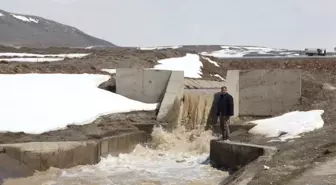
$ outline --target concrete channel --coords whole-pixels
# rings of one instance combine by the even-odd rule
[[[243,114],[250,114],[245,112],[239,100],[244,99],[245,104],[252,103],[261,99],[264,107],[268,107],[274,103],[275,95],[270,92],[261,97],[257,97],[249,102],[248,88],[256,89],[256,87],[267,88],[271,85],[273,90],[277,90],[296,84],[301,88],[301,75],[295,71],[288,71],[278,70],[264,71],[260,70],[251,72],[247,71],[232,71],[227,73],[232,75],[226,79],[234,79],[227,82],[210,83],[204,82],[199,83],[194,80],[189,80],[189,86],[197,87],[198,90],[188,89],[185,93],[184,78],[183,72],[177,71],[165,71],[142,69],[117,69],[116,77],[117,91],[120,94],[133,99],[146,102],[161,102],[157,119],[162,122],[177,121],[182,118],[184,113],[180,107],[188,107],[183,103],[185,94],[196,92],[200,94],[196,96],[202,96],[208,91],[208,98],[202,103],[208,108],[196,110],[202,112],[202,116],[198,118],[200,121],[191,120],[193,123],[202,124],[206,122],[212,102],[211,98],[213,93],[223,85],[230,87],[229,91],[232,95],[237,96],[236,116]],[[0,145],[1,154],[0,159],[4,160],[8,159],[13,160],[25,167],[20,168],[10,165],[0,168],[0,173],[2,170],[2,179],[19,177],[32,174],[34,170],[43,171],[51,167],[64,168],[70,168],[79,165],[92,165],[98,163],[101,157],[105,157],[109,155],[117,156],[120,153],[127,153],[132,151],[137,144],[147,142],[150,138],[150,134],[154,125],[149,124],[147,125],[138,125],[139,131],[98,140],[59,142],[39,142],[27,143],[5,144]],[[210,143],[210,160],[213,167],[232,171],[233,173],[227,178],[220,183],[224,185],[230,185],[239,182],[243,185],[253,178],[256,170],[256,166],[260,166],[260,162],[270,159],[276,153],[277,149],[272,147],[233,142],[228,142],[213,140]],[[297,93],[295,97],[286,98],[281,95],[281,105],[291,106],[290,105],[296,102],[301,94]],[[248,130],[255,125],[231,125],[231,130],[245,129]],[[254,80],[254,87],[239,85],[240,84],[248,84],[246,76],[253,76],[257,74]],[[284,106],[279,110],[267,109],[261,114],[269,116],[283,110]],[[283,80],[283,75],[291,76],[287,74],[292,74],[296,77],[295,81],[289,80]],[[208,84],[203,91],[198,86],[203,83]],[[135,89],[129,90],[124,84],[128,85],[131,83]],[[201,105],[200,98],[198,98],[197,106]],[[143,96],[147,91],[152,95]],[[259,79],[263,79],[260,84],[256,83]],[[259,114],[259,112],[253,112],[252,114]],[[21,172],[26,168],[26,173]],[[300,89],[294,89],[298,93]],[[160,79],[160,75],[165,76]]]
[[[120,153],[128,153],[132,151],[137,144],[146,142],[149,138],[149,134],[144,131],[140,131],[134,132],[111,137],[104,138],[100,140],[78,141],[50,142],[32,142],[26,143],[4,144],[0,145],[0,148],[2,159],[11,160],[16,163],[2,163],[0,173],[2,168],[2,179],[19,177],[32,175],[35,170],[40,171],[45,171],[51,167],[62,168],[60,169],[70,168],[79,165],[90,165],[97,164],[100,160],[101,157],[105,157],[108,155],[116,156]],[[24,166],[25,169],[16,167],[20,165]],[[12,165],[17,164],[19,165]]]

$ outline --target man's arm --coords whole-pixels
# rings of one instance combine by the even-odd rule
[[[215,92],[213,99],[212,108],[213,114],[217,114],[218,112],[218,106],[219,100],[218,95],[220,94],[216,93]]]
[[[234,100],[232,96],[230,94],[228,103],[229,105],[229,115],[232,116],[234,115]]]

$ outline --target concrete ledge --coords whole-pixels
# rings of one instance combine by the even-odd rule
[[[210,159],[212,166],[218,168],[222,168],[234,171],[236,171],[241,168],[260,157],[264,155],[273,155],[278,150],[274,147],[272,147],[257,145],[227,141],[215,140],[211,140],[210,145]]]
[[[97,155],[98,148],[96,142],[92,141],[81,141],[77,142],[37,142],[23,143],[9,144],[1,145],[8,156],[23,163],[33,170],[37,170],[42,171],[46,170],[51,166],[59,168],[69,168],[78,165],[94,164],[98,162],[99,158]]]
[[[252,124],[253,123],[249,124],[229,124],[229,127],[230,133],[234,132],[241,129],[244,130],[248,131],[249,130],[255,126],[257,124]],[[220,134],[221,134],[220,126],[221,125],[217,124],[213,127],[215,128],[213,129],[215,133]]]
[[[68,168],[81,165],[95,164],[99,162],[101,156],[105,156],[109,154],[116,155],[122,152],[130,152],[134,148],[136,144],[147,141],[148,136],[147,132],[139,131],[102,139],[101,140],[64,142],[33,142],[27,143],[5,144],[0,145],[2,152],[11,158],[24,164],[28,167],[33,170],[43,171],[48,169],[51,167],[64,168]]]

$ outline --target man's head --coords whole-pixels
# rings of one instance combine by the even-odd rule
[[[222,86],[221,88],[221,92],[226,93],[227,93],[227,87],[226,86]]]

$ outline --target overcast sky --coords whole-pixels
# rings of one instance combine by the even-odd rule
[[[336,0],[0,0],[0,8],[6,11],[40,16],[73,26],[97,37],[102,38],[120,46],[150,46],[161,45],[206,44],[255,45],[281,48],[300,49],[307,47],[321,47],[332,49],[336,46]]]

